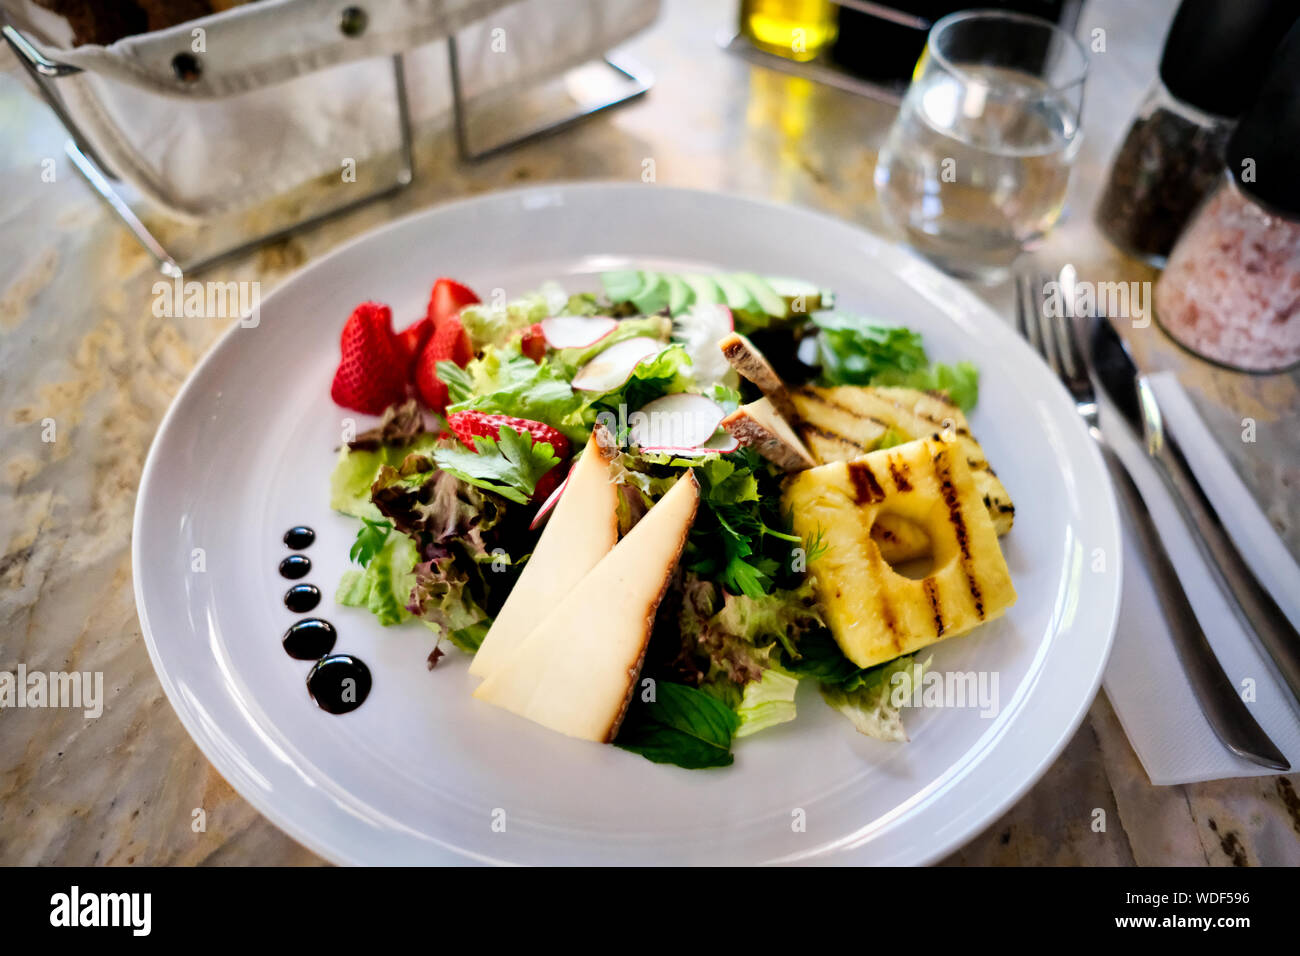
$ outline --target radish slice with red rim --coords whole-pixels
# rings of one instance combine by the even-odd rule
[[[606,316],[555,316],[544,319],[540,324],[542,332],[548,345],[554,349],[585,348],[595,344],[617,328],[617,320]]]
[[[604,393],[618,388],[628,381],[637,365],[645,359],[660,352],[664,347],[663,343],[652,337],[641,336],[615,343],[604,350],[579,370],[571,382],[571,387],[576,390]]]
[[[569,478],[574,472],[571,467],[565,477],[541,505],[529,525],[529,530],[534,530],[543,523],[558,502],[567,485]]]
[[[730,309],[720,303],[695,305],[689,310],[675,317],[673,338],[684,346],[693,363],[692,373],[698,385],[705,386],[720,381],[728,372],[730,365],[717,347],[719,341],[734,331],[734,317]]]
[[[693,449],[710,440],[716,433],[726,412],[719,404],[706,396],[690,393],[677,393],[664,396],[649,403],[629,416],[629,438],[632,443],[647,449]]]

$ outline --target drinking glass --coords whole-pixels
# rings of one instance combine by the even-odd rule
[[[875,169],[875,185],[886,217],[905,233],[912,247],[946,271],[965,278],[994,281],[1005,276],[1020,251],[1045,235],[1062,215],[1070,168],[1081,141],[1079,125],[1088,56],[1079,41],[1046,19],[1015,13],[973,10],[944,17],[935,23]]]

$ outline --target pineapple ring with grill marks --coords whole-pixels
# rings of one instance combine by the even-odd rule
[[[791,512],[795,531],[807,541],[820,534],[823,547],[808,563],[830,631],[847,657],[860,667],[870,667],[962,633],[999,616],[1017,600],[991,517],[978,492],[959,444],[925,438],[868,454],[849,462],[834,462],[801,472],[787,482],[782,503]],[[903,577],[889,566],[871,532],[881,514],[896,514],[922,527],[932,543],[933,569],[920,580]]]
[[[852,460],[870,451],[891,428],[912,439],[953,435],[963,451],[978,493],[992,518],[999,536],[1011,531],[1015,510],[1007,491],[993,471],[961,410],[941,394],[900,387],[841,386],[829,388],[803,387],[790,390],[790,397],[798,412],[797,430],[818,463]],[[888,561],[895,565],[928,554],[929,542],[915,530],[885,514],[876,530],[876,539]]]

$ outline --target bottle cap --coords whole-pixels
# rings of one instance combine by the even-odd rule
[[[1163,84],[1176,99],[1216,116],[1235,117],[1242,113],[1256,96],[1273,50],[1300,13],[1294,0],[1183,0],[1167,35],[1159,70]]]
[[[1253,198],[1287,218],[1300,218],[1300,178],[1296,174],[1296,157],[1300,155],[1300,23],[1296,23],[1288,32],[1268,64],[1264,81],[1254,102],[1241,118],[1228,143],[1227,150],[1228,167],[1242,189]]]

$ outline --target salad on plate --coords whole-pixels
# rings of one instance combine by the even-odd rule
[[[690,769],[729,766],[738,740],[796,719],[796,689],[806,681],[861,734],[905,742],[901,711],[927,666],[925,648],[1000,616],[1016,599],[998,538],[1011,530],[1015,507],[966,422],[978,396],[978,371],[968,363],[934,363],[917,332],[836,311],[833,293],[806,282],[746,273],[686,274],[626,270],[602,274],[595,290],[568,292],[553,282],[515,301],[484,303],[470,288],[444,277],[434,284],[425,317],[396,332],[390,308],[372,301],[358,305],[345,324],[331,397],[340,406],[379,418],[342,446],[330,483],[330,507],[359,522],[337,603],[369,610],[384,627],[433,631],[430,675],[449,654],[469,654],[474,698],[554,730]],[[466,692],[451,679],[429,693]]]

